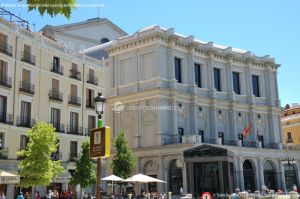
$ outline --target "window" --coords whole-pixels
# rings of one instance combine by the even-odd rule
[[[238,134],[238,140],[240,140],[242,145],[243,147],[244,145],[244,139],[243,134]]]
[[[96,117],[94,116],[89,115],[88,118],[88,130],[89,132],[87,133],[90,133],[90,130],[95,128],[96,126]]]
[[[72,112],[70,112],[70,126],[72,130],[77,130],[78,126],[78,113]]]
[[[54,55],[53,60],[53,65],[54,69],[57,69],[58,70],[60,66],[60,58],[59,57],[55,57]]]
[[[22,81],[26,83],[30,83],[31,81],[31,72],[30,71],[26,69],[22,69]]]
[[[196,63],[194,63],[194,67],[195,79],[195,84],[199,87],[201,88],[202,87],[201,84],[201,65]]]
[[[220,145],[221,144],[224,145],[224,133],[223,132],[219,132],[218,135],[218,136],[221,141]]]
[[[1,149],[2,151],[5,146],[5,134],[2,132],[0,132],[0,151]]]
[[[107,38],[102,38],[101,40],[101,44],[109,42],[109,39]]]
[[[29,102],[22,101],[21,104],[21,121],[27,123],[25,122],[30,122],[31,112],[31,103]]]
[[[221,84],[220,73],[220,69],[216,68],[214,68],[214,86],[217,91],[221,91]]]
[[[52,79],[52,90],[56,92],[59,92],[60,88],[59,90],[59,80],[55,79]]]
[[[77,158],[77,141],[70,141],[70,161],[74,161],[75,158]]]
[[[252,75],[252,80],[253,94],[255,97],[260,97],[259,82],[259,76],[255,75]]]
[[[198,135],[201,136],[201,143],[204,143],[204,131],[202,130],[198,130]]]
[[[285,142],[290,143],[294,142],[292,141],[292,137],[291,132],[287,132],[287,141]]]
[[[77,86],[72,84],[71,85],[70,90],[71,96],[75,97],[79,96],[77,94]]]
[[[182,143],[182,138],[184,135],[184,128],[180,127],[178,129],[178,133],[180,137],[180,143]]]
[[[178,83],[182,83],[181,72],[181,59],[177,58],[176,57],[174,61],[175,63],[175,79],[176,79]]]
[[[263,136],[262,135],[258,135],[258,140],[261,144],[261,147],[264,148],[264,143]]]
[[[240,83],[239,74],[240,73],[236,72],[231,73],[233,74],[233,84],[234,92],[237,94],[241,94],[240,91]]]
[[[51,122],[58,132],[60,129],[60,109],[52,108],[51,109]]]
[[[5,117],[5,116],[7,109],[7,97],[3,96],[0,95],[0,121],[2,121],[2,117],[4,117],[3,120]]]
[[[0,78],[1,80],[5,78],[7,75],[7,63],[1,60],[0,61]]]
[[[94,108],[94,104],[93,100],[94,96],[94,90],[90,89],[87,88],[86,91],[86,107],[90,108]]]
[[[29,138],[27,136],[23,135],[21,135],[20,138],[20,148],[21,150],[26,149],[27,145],[29,141]]]

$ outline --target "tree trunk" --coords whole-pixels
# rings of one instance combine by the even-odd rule
[[[80,199],[82,198],[82,186],[80,186]]]

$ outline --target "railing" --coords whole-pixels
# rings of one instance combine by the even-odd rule
[[[69,99],[68,103],[74,105],[81,106],[81,98],[76,96],[70,95],[69,94]]]
[[[20,81],[20,84],[19,91],[25,92],[33,95],[34,94],[35,86],[34,84],[29,83],[26,81]]]
[[[3,123],[12,125],[13,123],[13,118],[12,114],[8,114],[4,112],[0,112],[0,123]]]
[[[51,154],[51,159],[55,161],[62,160],[62,152],[56,152]]]
[[[23,50],[22,55],[21,61],[23,61],[30,64],[35,65],[35,56],[30,53],[24,51]]]
[[[7,55],[12,56],[12,46],[8,45],[7,43],[2,41],[1,43],[0,41],[0,52],[1,52]]]
[[[7,76],[3,75],[1,75],[0,78],[0,85],[10,88],[12,87],[11,80],[11,78]]]
[[[62,102],[63,100],[63,93],[59,92],[55,90],[50,90],[49,93],[49,99],[58,101]]]
[[[80,157],[80,154],[76,152],[70,152],[69,155],[69,160],[70,162],[74,162],[76,159]]]
[[[51,72],[57,73],[58,74],[63,75],[64,70],[63,66],[52,63],[51,66]]]
[[[17,126],[21,127],[25,127],[30,128],[35,125],[36,121],[35,119],[27,117],[18,116],[17,122]]]
[[[87,79],[87,83],[94,84],[94,85],[98,85],[98,78],[96,76],[92,75],[88,75]]]
[[[70,72],[70,76],[69,77],[74,79],[81,80],[81,73],[79,71],[71,69]]]
[[[0,147],[0,159],[8,159],[8,147]]]
[[[83,128],[78,126],[70,125],[68,125],[67,128],[67,134],[80,135],[84,135],[83,130]]]
[[[50,122],[53,126],[54,127],[56,132],[65,133],[65,124],[60,123]]]
[[[286,143],[293,143],[293,140],[292,139],[288,139],[287,138]]]
[[[86,107],[89,108],[95,109],[95,107],[94,102],[92,102],[88,100],[86,102]]]

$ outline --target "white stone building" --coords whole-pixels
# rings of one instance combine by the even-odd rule
[[[272,189],[280,188],[290,190],[294,184],[299,185],[300,173],[300,153],[282,151],[282,135],[280,121],[280,103],[277,82],[277,70],[279,66],[274,59],[267,56],[259,57],[248,51],[201,41],[191,36],[186,37],[175,33],[174,29],[165,29],[158,26],[151,26],[138,31],[133,34],[84,51],[86,55],[96,56],[106,54],[109,60],[109,70],[107,76],[107,97],[106,124],[111,125],[113,138],[123,129],[129,144],[137,157],[137,171],[165,180],[168,184],[149,184],[148,189],[157,190],[161,192],[172,191],[175,195],[179,194],[180,185],[186,192],[193,193],[196,197],[204,191],[228,193],[233,191],[236,186],[244,190],[260,190],[263,184]],[[242,134],[245,128],[251,124],[251,133],[244,139]]]

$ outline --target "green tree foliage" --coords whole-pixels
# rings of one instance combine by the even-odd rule
[[[128,148],[128,143],[125,138],[124,133],[122,130],[118,135],[113,142],[113,146],[114,146],[116,150],[116,154],[113,158],[111,165],[111,168],[114,174],[120,177],[125,179],[129,177],[135,169],[136,163],[136,159],[133,154],[131,150],[131,149]]]
[[[75,162],[76,169],[73,175],[70,180],[70,183],[74,185],[80,184],[81,189],[86,187],[96,182],[96,166],[90,158],[89,155],[89,149],[90,145],[89,140],[87,140],[82,144],[81,149],[82,147],[82,154],[80,158],[81,159],[76,159]]]
[[[29,11],[34,10],[38,10],[38,12],[42,15],[44,15],[45,12],[49,14],[52,17],[58,14],[62,14],[63,15],[67,18],[69,19],[71,14],[73,8],[74,9],[75,8],[76,0],[26,0],[28,5],[28,9]],[[23,0],[18,0],[21,1],[25,1]]]
[[[51,124],[43,123],[37,123],[33,128],[26,131],[26,135],[29,139],[29,142],[27,146],[26,150],[17,151],[17,155],[25,158],[20,162],[19,166],[21,179],[20,185],[21,187],[38,186],[48,186],[56,175],[64,171],[63,167],[60,165],[60,161],[55,161],[51,159],[51,153],[56,152],[58,146],[57,141],[57,137],[55,133],[55,130]]]

